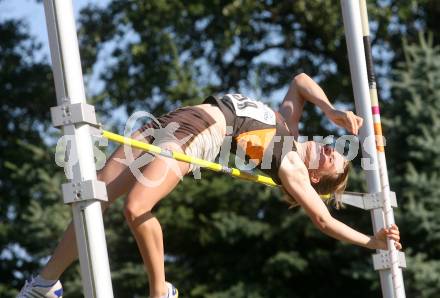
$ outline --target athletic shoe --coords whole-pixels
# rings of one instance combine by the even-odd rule
[[[52,285],[46,286],[37,284],[33,277],[32,277],[30,281],[26,281],[24,286],[21,290],[17,297],[18,298],[62,298],[63,293],[63,289],[59,280]]]
[[[178,298],[178,291],[171,283],[167,282],[166,281],[166,285],[168,289],[168,293],[166,297],[169,298]]]

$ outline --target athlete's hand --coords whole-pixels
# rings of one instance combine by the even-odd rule
[[[337,125],[346,129],[357,136],[359,129],[362,125],[363,123],[363,119],[352,112],[350,111],[342,111],[334,109],[327,113],[327,117],[334,123]]]
[[[388,238],[394,240],[394,244],[397,250],[401,250],[402,246],[400,242],[400,233],[398,229],[397,225],[393,224],[390,228],[383,228],[376,233],[373,237],[374,241],[375,239],[375,244],[373,248],[376,249],[388,250],[387,239]]]

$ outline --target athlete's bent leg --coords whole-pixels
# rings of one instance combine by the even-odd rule
[[[98,179],[106,183],[108,196],[108,203],[103,203],[102,206],[103,212],[107,209],[110,204],[114,202],[117,198],[126,193],[131,188],[135,181],[134,177],[127,166],[117,161],[118,158],[123,159],[125,158],[124,147],[121,146],[114,152],[105,166],[98,174]],[[76,260],[78,256],[75,233],[73,222],[71,222],[64,233],[61,240],[55,249],[48,263],[43,268],[40,273],[40,276],[47,280],[55,280],[59,279],[62,273]],[[133,150],[133,156],[137,157],[142,153],[140,150]]]
[[[143,180],[137,181],[132,189],[129,193],[126,199],[125,212],[126,219],[135,238],[149,277],[150,297],[160,297],[168,292],[165,282],[164,254],[162,230],[159,221],[151,214],[151,210],[155,205],[159,201],[174,189],[183,175],[188,172],[189,164],[161,157],[156,157],[152,162],[147,165],[143,171]],[[176,146],[171,150],[180,150]]]

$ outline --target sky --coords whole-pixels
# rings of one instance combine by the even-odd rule
[[[30,32],[43,46],[41,54],[50,57],[44,9],[43,3],[38,3],[34,0],[4,0],[0,2],[0,19],[4,20],[5,19],[14,18],[24,19],[30,28]],[[108,3],[108,0],[73,0],[73,5],[75,16],[77,19],[80,9],[90,3],[104,4]]]

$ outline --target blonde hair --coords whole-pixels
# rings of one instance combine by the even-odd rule
[[[330,193],[330,198],[323,200],[329,206],[332,202],[336,209],[344,208],[341,198],[341,196],[345,189],[347,185],[348,180],[348,176],[350,169],[350,163],[346,160],[342,173],[329,175],[325,175],[320,178],[319,182],[315,183],[311,183],[312,186],[319,195],[329,195]],[[289,208],[300,206],[293,197],[282,187],[283,195],[283,199],[290,205]]]

